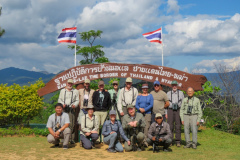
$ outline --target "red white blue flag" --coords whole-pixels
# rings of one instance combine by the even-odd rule
[[[148,41],[152,42],[156,42],[162,44],[162,37],[161,39],[162,33],[162,29],[160,28],[156,30],[151,32],[145,33],[143,35],[147,40],[148,38]]]
[[[61,43],[65,43],[63,42],[68,43],[76,43],[76,37],[77,31],[77,27],[72,27],[74,28],[68,28],[62,29],[62,33],[60,33],[60,35],[58,37],[58,42]]]

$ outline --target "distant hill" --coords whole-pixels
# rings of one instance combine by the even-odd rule
[[[52,79],[55,75],[56,74],[49,73],[45,71],[36,72],[34,71],[30,71],[22,69],[11,67],[9,68],[7,68],[0,70],[0,82],[1,84],[5,84],[8,83],[8,85],[11,85],[15,83],[21,85],[25,85],[29,82],[33,83],[41,77],[44,82],[45,83]]]

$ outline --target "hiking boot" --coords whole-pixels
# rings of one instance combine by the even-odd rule
[[[63,145],[63,149],[68,149],[68,146],[67,145]]]
[[[163,148],[163,151],[166,152],[172,152],[172,150],[168,148]]]
[[[60,145],[58,144],[60,143],[54,145],[55,148],[59,148]]]
[[[76,143],[72,140],[71,139],[70,144],[74,144]]]
[[[181,144],[180,143],[176,143],[177,148],[178,147],[181,147]]]
[[[116,150],[112,149],[113,148],[108,148],[107,151],[111,153],[116,153]]]
[[[142,149],[138,147],[137,150],[137,151],[141,152],[139,151],[142,151]]]
[[[197,146],[194,144],[192,144],[192,148],[195,149],[197,149]]]
[[[190,148],[191,146],[191,144],[188,144],[183,147],[184,148]]]

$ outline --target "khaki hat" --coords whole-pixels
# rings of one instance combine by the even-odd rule
[[[162,114],[161,113],[157,113],[155,116],[155,118],[160,117],[162,117]]]
[[[128,104],[127,109],[130,108],[135,108],[135,106],[133,105],[129,105]]]
[[[149,84],[142,84],[142,88],[149,88],[148,85]]]
[[[118,84],[118,81],[113,81],[112,85],[113,84]]]
[[[98,82],[98,85],[104,85],[104,80],[103,82],[102,80]]]
[[[87,110],[88,109],[94,109],[94,106],[92,105],[88,105],[85,109]]]
[[[126,82],[131,82],[132,84],[132,78],[130,77],[129,76],[126,80]]]
[[[90,83],[90,80],[89,79],[85,79],[85,83]]]
[[[67,83],[73,83],[73,79],[68,79]]]

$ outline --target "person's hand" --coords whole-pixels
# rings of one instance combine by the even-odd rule
[[[160,142],[163,140],[160,138],[159,141]]]
[[[110,134],[117,133],[114,131],[112,131]]]
[[[197,127],[199,124],[199,122],[197,122]]]
[[[138,127],[137,126],[138,121],[134,121],[134,127]]]
[[[166,114],[165,113],[165,118],[168,119],[168,115]]]
[[[96,131],[92,131],[89,133],[99,133]]]
[[[129,122],[128,124],[133,127],[134,127],[134,123],[133,122]]]
[[[143,108],[139,108],[140,112],[143,113],[145,112],[145,109]]]
[[[72,108],[75,108],[75,105],[72,105]]]
[[[63,107],[64,109],[66,106],[66,104],[64,104]]]
[[[54,138],[59,138],[60,132],[56,131],[54,134]]]
[[[156,139],[155,135],[153,138],[152,136],[152,141],[155,141]]]
[[[90,136],[91,134],[91,132],[89,132],[85,133],[86,136]]]
[[[129,147],[131,144],[131,142],[129,141],[127,141]]]
[[[124,112],[121,112],[120,115],[123,116],[124,116]]]
[[[182,121],[183,126],[184,125],[184,121]]]

